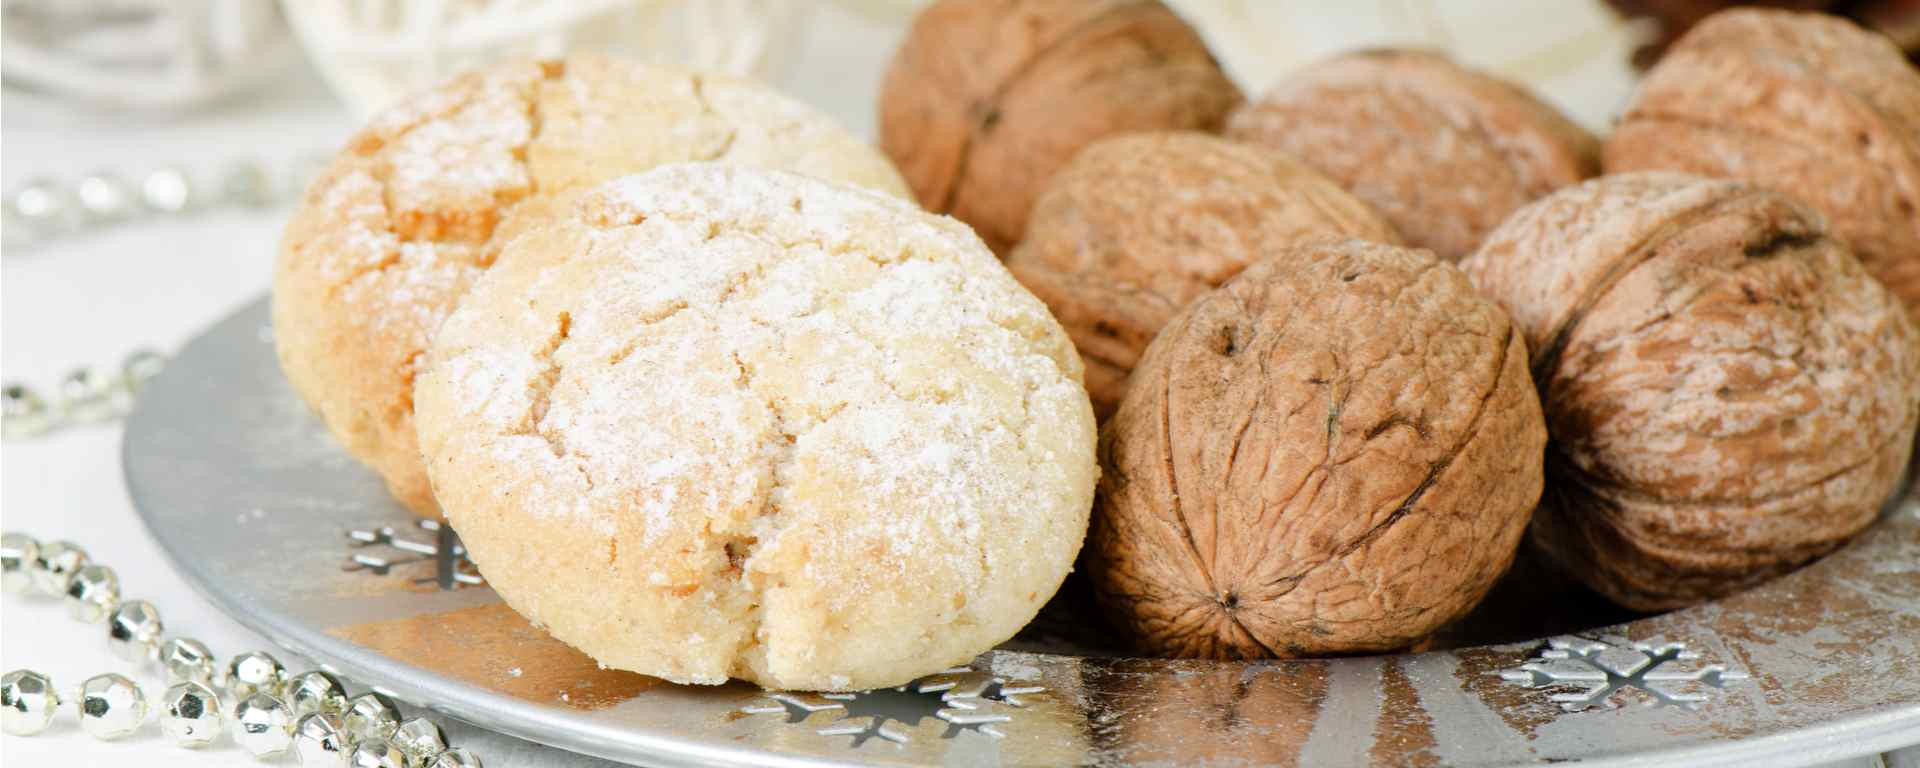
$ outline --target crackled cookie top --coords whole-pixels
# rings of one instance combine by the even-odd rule
[[[531,233],[512,244],[441,331],[418,393],[420,439],[442,506],[492,584],[514,608],[609,666],[686,682],[717,683],[733,676],[784,689],[845,689],[892,685],[969,659],[1015,633],[1056,589],[1080,547],[1095,479],[1093,422],[1077,355],[1061,328],[963,225],[878,194],[786,174],[694,163],[607,183],[584,197],[572,219]]]
[[[284,235],[274,286],[274,315],[278,352],[287,377],[349,451],[384,475],[397,499],[422,515],[437,512],[415,441],[412,390],[433,332],[513,236],[570,208],[572,199],[586,186],[667,163],[702,160],[783,169],[906,195],[904,184],[883,157],[815,111],[764,87],[717,75],[695,74],[583,54],[562,61],[512,63],[459,77],[388,110],[353,138],[310,188]]]

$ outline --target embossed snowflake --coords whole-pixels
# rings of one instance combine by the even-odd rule
[[[1023,696],[1041,692],[1044,688],[979,673],[965,667],[956,667],[896,688],[850,693],[771,693],[763,700],[741,708],[745,714],[784,714],[786,723],[799,723],[820,712],[835,712],[838,716],[826,726],[815,730],[821,736],[852,736],[852,746],[858,748],[875,737],[901,745],[911,740],[910,730],[931,719],[946,724],[940,738],[950,739],[970,730],[999,739],[1005,735],[995,726],[1013,720],[1010,708],[1025,707]]]
[[[1677,662],[1689,662],[1700,658],[1682,643],[1651,644],[1637,642],[1625,647],[1586,638],[1551,638],[1535,659],[1500,674],[1503,679],[1531,688],[1579,686],[1581,690],[1554,694],[1549,698],[1568,711],[1617,706],[1615,694],[1632,688],[1645,693],[1648,706],[1675,706],[1695,711],[1707,700],[1706,694],[1680,691],[1675,688],[1693,683],[1720,690],[1729,682],[1747,679],[1747,675],[1713,664],[1685,670],[1675,668]]]
[[[426,542],[404,534],[393,526],[353,529],[347,532],[350,548],[354,549],[342,566],[345,571],[359,571],[382,576],[391,574],[395,568],[429,562],[433,565],[433,575],[413,579],[414,583],[436,585],[443,590],[482,585],[484,580],[468,558],[465,549],[452,529],[437,521],[422,519],[414,521],[414,526],[432,539]]]

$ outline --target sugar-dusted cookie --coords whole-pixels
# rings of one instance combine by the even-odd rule
[[[607,666],[697,684],[740,678],[777,688],[849,690],[894,685],[967,661],[1016,633],[1057,589],[1081,547],[1095,481],[1094,424],[1078,356],[1063,329],[964,225],[884,195],[793,174],[690,163],[618,180],[585,195],[571,219],[529,233],[512,243],[441,329],[417,392],[419,437],[441,505],[491,585],[517,610]]]
[[[310,188],[284,235],[274,283],[273,311],[279,357],[288,379],[351,453],[381,473],[400,502],[423,515],[438,514],[414,438],[412,389],[428,344],[440,323],[515,234],[569,206],[577,191],[598,182],[672,162],[703,160],[790,170],[906,195],[904,184],[885,158],[814,110],[760,86],[717,75],[694,74],[593,56],[576,56],[563,61],[514,63],[459,77],[387,111],[354,137]]]

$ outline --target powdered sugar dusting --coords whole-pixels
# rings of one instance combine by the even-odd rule
[[[1093,477],[1091,415],[1073,348],[1048,314],[963,226],[882,195],[781,173],[690,163],[612,182],[585,196],[578,208],[584,253],[536,253],[514,246],[442,332],[442,356],[421,400],[446,398],[463,423],[422,428],[449,433],[428,441],[429,452],[487,451],[487,465],[544,468],[555,459],[583,480],[514,504],[532,517],[586,514],[585,528],[611,534],[616,550],[649,563],[630,583],[670,605],[683,597],[728,613],[715,621],[759,628],[737,648],[716,648],[726,673],[768,680],[833,660],[817,633],[860,633],[842,620],[821,628],[809,616],[855,612],[882,627],[899,614],[901,664],[925,664],[942,625],[999,635],[967,642],[969,655],[1016,631],[1069,568],[1084,530]],[[943,664],[955,650],[934,651]]]

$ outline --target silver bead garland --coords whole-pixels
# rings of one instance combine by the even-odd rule
[[[159,662],[172,685],[153,701],[136,681],[119,674],[98,674],[63,696],[48,676],[27,669],[15,670],[0,677],[0,731],[28,737],[46,730],[63,704],[73,702],[82,730],[101,740],[132,737],[152,715],[168,739],[181,748],[204,748],[214,745],[223,733],[258,759],[271,759],[292,750],[305,766],[389,768],[481,768],[481,761],[465,749],[449,747],[441,727],[421,717],[402,720],[397,706],[383,694],[368,692],[349,699],[338,678],[318,669],[293,675],[270,653],[255,651],[238,654],[221,668],[203,643],[180,636],[164,637],[159,611],[146,601],[121,601],[119,580],[111,568],[90,561],[84,549],[64,540],[42,544],[26,534],[0,533],[0,582],[8,593],[64,597],[74,618],[89,623],[105,622],[109,645],[117,656],[134,662]]]
[[[239,161],[217,173],[211,181],[197,180],[183,168],[168,167],[154,169],[132,182],[113,172],[95,171],[70,182],[36,178],[8,191],[0,211],[8,251],[32,251],[46,242],[70,235],[119,226],[149,218],[178,217],[218,209],[258,209],[295,200],[325,159],[323,155],[303,155],[278,175],[257,162]],[[51,397],[19,381],[0,384],[0,438],[11,440],[36,437],[68,427],[116,420],[125,416],[138,389],[164,365],[166,358],[156,351],[141,348],[113,368],[81,368],[67,374],[53,388]]]

